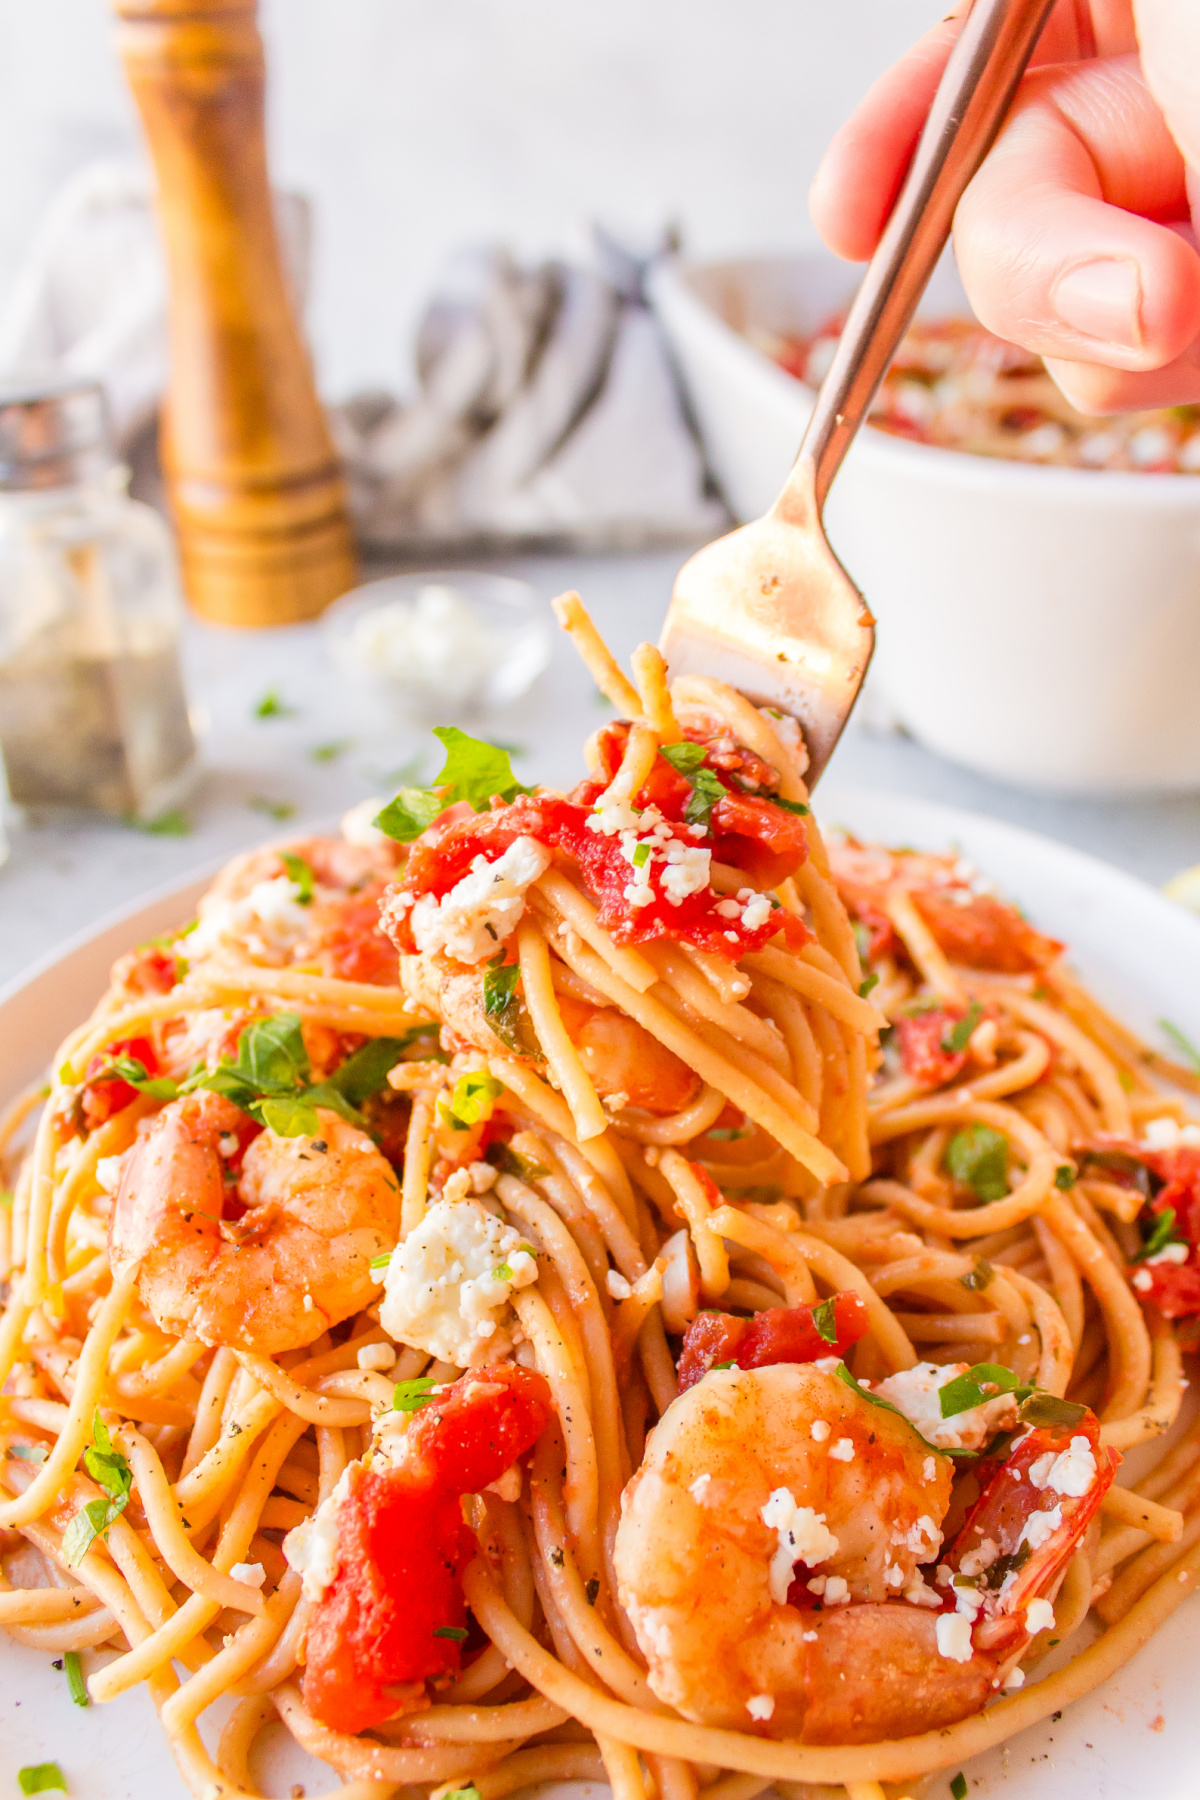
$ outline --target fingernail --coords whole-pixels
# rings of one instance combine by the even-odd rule
[[[1090,337],[1128,349],[1139,349],[1142,345],[1140,270],[1134,262],[1115,259],[1102,259],[1078,266],[1063,273],[1053,291],[1052,303],[1059,318],[1070,327]]]

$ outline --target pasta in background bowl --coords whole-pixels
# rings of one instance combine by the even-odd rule
[[[1192,475],[1049,466],[965,453],[867,428],[858,435],[825,509],[830,542],[880,620],[872,689],[902,725],[931,748],[984,774],[1030,788],[1081,793],[1192,789],[1200,783],[1200,483]],[[848,303],[859,272],[821,252],[791,257],[661,267],[652,280],[653,301],[670,339],[714,471],[736,516],[751,519],[771,506],[800,442],[814,393],[757,346],[764,341],[813,337]],[[918,317],[941,320],[966,314],[965,299],[952,266],[936,274]]]

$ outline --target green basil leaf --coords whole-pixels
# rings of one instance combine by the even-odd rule
[[[761,796],[772,804],[792,814],[799,816],[808,816],[812,810],[807,804],[786,799],[778,794],[765,794]]]
[[[412,843],[426,831],[449,803],[429,788],[403,787],[394,798],[373,820],[374,826],[399,843],[406,844]]]
[[[552,1173],[546,1165],[521,1156],[513,1150],[509,1144],[497,1141],[490,1145],[486,1153],[486,1159],[502,1173],[508,1174],[528,1184]]]
[[[393,1410],[408,1414],[414,1413],[433,1401],[435,1397],[431,1391],[434,1385],[431,1377],[422,1377],[396,1384],[393,1396]]]
[[[830,1297],[811,1309],[811,1315],[818,1334],[825,1343],[832,1345],[837,1341],[837,1329],[835,1317],[834,1299]]]
[[[710,827],[713,806],[726,796],[727,789],[715,772],[705,767],[704,760],[707,753],[704,745],[682,741],[660,747],[660,754],[690,784],[692,791],[685,808],[684,817],[688,824],[702,825],[707,831]]]
[[[286,1094],[294,1091],[311,1077],[311,1063],[304,1044],[301,1019],[298,1014],[282,1011],[255,1022],[239,1034],[236,1058],[233,1067],[236,1074],[261,1094]]]
[[[452,1626],[433,1628],[432,1636],[448,1639],[460,1643],[466,1640],[468,1633],[467,1628]]]
[[[1077,1178],[1075,1168],[1070,1163],[1062,1163],[1055,1169],[1054,1186],[1061,1191],[1069,1191],[1074,1187]]]
[[[880,981],[880,975],[872,970],[862,981],[859,986],[858,993],[861,998],[867,998]]]
[[[985,1203],[1003,1198],[1009,1191],[1007,1172],[1009,1145],[1005,1136],[985,1124],[971,1124],[955,1134],[947,1145],[944,1158],[946,1168],[957,1182],[972,1189],[978,1199]]]
[[[690,741],[684,740],[658,747],[659,753],[675,771],[686,778],[690,778],[703,766],[707,752],[704,745]]]
[[[5,1452],[6,1458],[18,1459],[37,1465],[42,1465],[47,1460],[48,1454],[46,1446],[42,1445],[27,1446],[14,1444],[8,1447]]]
[[[465,1128],[490,1119],[496,1101],[503,1092],[503,1085],[486,1070],[476,1070],[460,1076],[454,1088],[449,1107],[450,1116]]]
[[[67,1793],[67,1782],[59,1765],[53,1761],[40,1764],[21,1767],[17,1773],[17,1779],[22,1795],[27,1796],[52,1790]]]
[[[278,1137],[316,1136],[319,1128],[319,1121],[315,1104],[309,1096],[319,1090],[311,1089],[305,1094],[267,1097],[254,1105],[255,1116]]]
[[[128,1496],[118,1501],[106,1501],[98,1499],[87,1503],[70,1520],[62,1535],[63,1561],[70,1567],[77,1567],[84,1559],[97,1537],[104,1537],[112,1523],[124,1509]]]
[[[1150,1233],[1138,1251],[1132,1256],[1131,1261],[1140,1262],[1157,1254],[1175,1239],[1177,1218],[1175,1208],[1166,1207],[1154,1216],[1154,1222]]]
[[[506,803],[533,790],[520,784],[513,775],[509,751],[469,735],[454,727],[438,727],[432,732],[446,750],[446,759],[442,769],[434,778],[432,786],[445,792],[447,805],[465,801],[477,812],[486,811],[494,797]]]
[[[111,1059],[90,1079],[88,1084],[114,1078],[122,1080],[153,1099],[171,1100],[177,1097],[179,1090],[178,1085],[173,1079],[166,1077],[151,1077],[141,1059],[127,1055],[122,1055]]]
[[[1025,1399],[1020,1408],[1018,1416],[1021,1423],[1035,1427],[1074,1426],[1083,1418],[1087,1410],[1084,1405],[1066,1400],[1039,1390]]]
[[[310,905],[314,897],[314,872],[306,860],[294,852],[284,851],[281,854],[287,876],[298,890],[296,897],[297,904],[304,906]]]
[[[969,1789],[967,1780],[963,1772],[959,1771],[952,1779],[950,1783],[950,1790],[953,1800],[966,1800]]]
[[[965,1016],[956,1022],[953,1027],[941,1040],[941,1049],[948,1054],[957,1054],[965,1051],[971,1037],[984,1015],[984,1008],[977,1002],[972,1002]]]
[[[1000,1365],[978,1364],[939,1389],[939,1399],[942,1419],[947,1419],[996,1397],[996,1393],[987,1390],[994,1389],[1000,1392],[1013,1392],[1022,1386],[1012,1371]]]
[[[400,1038],[384,1037],[372,1039],[349,1057],[328,1077],[323,1085],[334,1090],[353,1106],[358,1107],[387,1086],[387,1076],[401,1059],[404,1052],[423,1028],[416,1028]]]

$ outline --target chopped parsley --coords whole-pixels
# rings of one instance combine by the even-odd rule
[[[277,822],[284,822],[295,816],[297,808],[293,802],[262,795],[253,794],[246,796],[245,803],[248,808],[264,815]]]
[[[95,1074],[88,1079],[87,1086],[112,1079],[119,1079],[152,1098],[167,1101],[178,1097],[178,1085],[173,1079],[166,1077],[151,1077],[141,1059],[127,1055],[121,1055],[107,1060]]]
[[[308,753],[311,760],[316,763],[321,764],[332,763],[352,748],[352,739],[340,739],[312,746]]]
[[[509,1144],[497,1141],[491,1144],[486,1153],[486,1160],[501,1172],[528,1183],[549,1175],[551,1171],[545,1164],[520,1156]]]
[[[75,1651],[66,1651],[63,1658],[63,1667],[71,1700],[76,1706],[87,1707],[90,1703],[83,1675],[79,1654]]]
[[[991,1264],[979,1258],[971,1271],[959,1278],[959,1283],[970,1292],[983,1292],[993,1281],[995,1272]]]
[[[942,1419],[947,1419],[985,1403],[1002,1392],[1015,1392],[1028,1394],[1032,1389],[1024,1389],[1012,1371],[1001,1365],[981,1363],[939,1388],[939,1400]]]
[[[181,808],[172,808],[148,820],[130,819],[129,823],[139,830],[149,835],[176,837],[184,837],[190,835],[192,827],[188,814]]]
[[[880,977],[877,971],[871,971],[861,982],[858,989],[859,996],[864,999],[868,997],[875,987],[879,984]]]
[[[294,716],[298,709],[285,702],[277,689],[270,689],[256,702],[252,709],[252,715],[255,719],[264,720]]]
[[[1075,1169],[1072,1164],[1064,1163],[1057,1166],[1055,1171],[1054,1182],[1055,1187],[1061,1191],[1070,1191],[1074,1186],[1077,1178]]]
[[[973,1123],[956,1133],[949,1141],[944,1156],[945,1166],[955,1181],[971,1189],[981,1202],[990,1202],[1005,1197],[1009,1191],[1007,1172],[1009,1145],[1006,1137],[985,1124]]]
[[[429,787],[402,787],[395,799],[378,814],[373,824],[400,843],[410,843],[420,836],[447,807],[466,801],[476,813],[486,811],[494,798],[509,803],[519,795],[533,792],[516,780],[511,767],[510,750],[472,737],[455,727],[437,727],[432,734],[442,742],[446,755],[444,765]]]
[[[432,1636],[447,1639],[460,1643],[464,1642],[468,1636],[468,1628],[457,1626],[445,1626],[433,1628]]]
[[[503,1086],[486,1069],[464,1073],[456,1082],[447,1111],[451,1120],[461,1128],[469,1128],[490,1118],[496,1102],[504,1091]]]
[[[372,1275],[379,1275],[385,1273],[390,1264],[393,1252],[389,1251],[372,1258],[369,1264],[369,1270]]]
[[[1175,1209],[1168,1206],[1154,1216],[1154,1221],[1149,1234],[1138,1251],[1130,1258],[1134,1262],[1141,1262],[1158,1254],[1169,1244],[1176,1241],[1184,1241],[1176,1237],[1177,1216]]]
[[[953,1800],[966,1800],[969,1789],[967,1780],[963,1772],[959,1770],[950,1782],[950,1790]]]

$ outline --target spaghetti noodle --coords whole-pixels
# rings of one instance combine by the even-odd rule
[[[0,1329],[0,1625],[29,1647],[90,1652],[90,1697],[107,1702],[145,1682],[183,1776],[196,1796],[254,1796],[254,1741],[274,1718],[361,1795],[471,1787],[486,1800],[553,1777],[606,1777],[618,1800],[748,1800],[771,1781],[840,1785],[856,1800],[964,1760],[1087,1692],[1131,1657],[1200,1575],[1200,1428],[1184,1429],[1135,1486],[1111,1485],[1121,1454],[1175,1425],[1200,1312],[1200,1132],[1186,1112],[1198,1078],[1144,1048],[1078,985],[1061,952],[956,860],[822,840],[808,808],[797,732],[713,680],[667,681],[658,653],[643,645],[629,682],[571,595],[559,616],[624,714],[589,743],[589,777],[568,795],[519,787],[501,751],[445,730],[446,766],[432,789],[403,789],[373,827],[237,859],[181,931],[120,961],[105,999],[56,1056],[50,1092],[18,1098],[2,1133],[15,1173],[1,1241],[8,1287]],[[1091,1614],[1104,1633],[1036,1683],[1024,1677]],[[238,1698],[213,1757],[196,1724],[214,1700]]]

